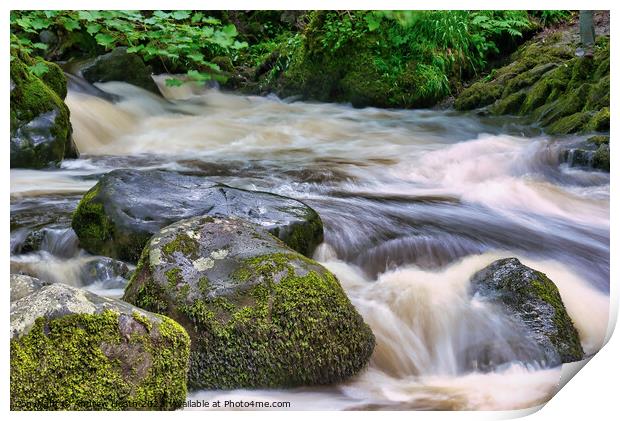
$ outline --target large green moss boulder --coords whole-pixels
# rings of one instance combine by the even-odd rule
[[[33,289],[31,293],[11,302],[10,381],[11,410],[112,410],[147,409],[168,410],[182,407],[186,397],[186,380],[190,340],[184,329],[171,319],[142,310],[122,301],[106,298],[62,284],[54,284]]]
[[[77,158],[77,150],[71,136],[72,130],[69,118],[69,111],[63,100],[66,95],[66,80],[62,71],[57,65],[39,59],[35,60],[23,53],[13,51],[11,55],[10,70],[10,163],[11,167],[31,168],[41,168],[52,165],[56,165],[65,158]],[[33,66],[42,66],[45,72],[38,78],[32,71]]]
[[[96,57],[68,63],[66,67],[69,72],[78,76],[82,77],[90,83],[116,81],[122,81],[140,87],[156,94],[160,94],[159,89],[151,77],[152,69],[144,63],[140,56],[131,53],[127,53],[127,47],[119,47],[110,52]]]
[[[270,193],[244,190],[210,182],[204,177],[187,176],[163,171],[115,170],[103,176],[97,184],[83,197],[74,214],[72,224],[83,248],[93,253],[132,262],[136,262],[150,237],[165,226],[182,219],[200,215],[224,216],[235,215],[262,225],[294,249],[306,255],[310,255],[323,238],[323,227],[319,215],[312,209],[300,201]]]
[[[142,308],[167,315],[180,322],[193,339],[188,384],[191,389],[275,388],[336,383],[354,375],[366,365],[373,351],[374,335],[350,302],[335,276],[317,263],[294,251],[264,229],[237,218],[215,218],[204,216],[180,221],[165,228],[150,240],[125,291],[124,299]]]
[[[563,363],[581,360],[584,356],[578,333],[573,324],[565,308],[558,290],[556,286],[545,274],[524,265],[516,258],[506,258],[494,262],[474,275],[471,280],[471,293],[488,302],[494,303],[504,309],[516,322],[525,327],[525,330],[538,345],[545,355],[546,363],[552,366]]]

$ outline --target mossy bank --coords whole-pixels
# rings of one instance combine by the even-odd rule
[[[484,107],[489,113],[498,115],[509,114],[524,116],[527,122],[539,124],[547,133],[557,135],[591,132],[608,132],[610,121],[609,101],[610,97],[610,43],[609,36],[599,36],[591,56],[586,54],[581,57],[576,56],[578,43],[570,31],[558,31],[543,37],[538,37],[522,46],[509,60],[509,64],[494,70],[487,76],[467,88],[456,98],[455,107],[459,110],[470,110]]]

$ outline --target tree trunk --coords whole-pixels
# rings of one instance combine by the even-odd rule
[[[595,41],[595,31],[593,19],[593,11],[585,11],[581,10],[579,16],[579,21],[581,41],[582,46],[586,48],[590,48],[594,45]]]

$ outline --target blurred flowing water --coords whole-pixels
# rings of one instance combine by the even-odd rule
[[[561,370],[539,365],[539,351],[503,311],[468,296],[469,276],[499,257],[518,256],[524,263],[547,274],[556,283],[589,355],[599,350],[607,329],[609,300],[609,174],[570,167],[560,161],[562,146],[581,138],[552,139],[512,118],[493,118],[451,111],[359,109],[344,105],[286,101],[275,97],[246,97],[188,86],[164,90],[165,99],[124,83],[96,84],[106,95],[94,89],[71,89],[67,98],[80,159],[64,161],[59,169],[39,170],[11,169],[11,268],[55,282],[64,282],[113,296],[122,296],[123,279],[112,273],[92,281],[93,257],[79,248],[69,220],[82,194],[95,184],[99,176],[115,168],[160,169],[202,176],[237,187],[268,191],[300,199],[318,211],[325,225],[325,240],[314,257],[337,275],[348,295],[377,337],[377,346],[367,370],[343,384],[328,387],[262,391],[194,391],[190,397],[203,399],[290,400],[292,409],[514,409],[540,405],[556,392]],[[23,252],[32,232],[46,227],[39,251]],[[479,365],[490,358],[499,363],[489,369]]]

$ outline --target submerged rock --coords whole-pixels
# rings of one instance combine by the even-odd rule
[[[263,226],[292,248],[306,255],[311,255],[315,247],[322,241],[323,227],[319,216],[315,211],[300,201],[266,192],[249,191],[212,183],[202,177],[186,176],[163,171],[116,170],[107,174],[83,197],[73,217],[72,226],[80,240],[80,245],[91,253],[109,256],[136,263],[148,239],[163,227],[182,219],[201,215],[222,216],[238,216]]]
[[[145,248],[135,273],[125,291],[124,300],[148,310],[168,315],[183,324],[192,338],[192,348],[188,381],[189,387],[214,389],[284,387],[335,383],[352,376],[365,366],[374,350],[374,335],[350,302],[335,276],[317,263],[290,249],[264,229],[237,218],[222,219],[203,216],[180,221],[165,228],[153,237]]]
[[[524,325],[529,333],[544,352],[549,365],[554,365],[581,360],[584,356],[578,333],[573,324],[565,308],[558,290],[554,283],[545,274],[523,265],[517,258],[506,258],[494,262],[490,265],[473,275],[471,282],[471,295],[478,295],[481,299],[495,303],[506,309],[509,314]]]
[[[153,70],[144,63],[140,56],[131,53],[127,53],[127,47],[120,47],[115,49],[111,52],[94,58],[68,63],[66,67],[69,72],[83,78],[90,83],[116,81],[126,82],[157,94],[161,94],[151,76]]]
[[[39,289],[11,303],[10,382],[11,410],[113,410],[146,409],[170,410],[182,407],[186,396],[186,379],[189,349],[189,337],[182,327],[169,318],[144,311],[122,301],[106,298],[62,284],[53,284]]]
[[[563,149],[561,153],[561,160],[571,166],[593,168],[609,172],[610,166],[609,136],[599,135],[588,138],[587,140]]]
[[[29,168],[41,168],[51,165],[57,165],[62,159],[77,157],[77,150],[71,136],[72,130],[69,118],[69,111],[63,100],[66,95],[66,80],[61,69],[56,64],[33,59],[22,53],[12,53],[10,67],[11,84],[10,97],[10,167]],[[43,64],[47,70],[39,78],[32,73],[29,66]]]

